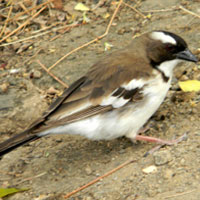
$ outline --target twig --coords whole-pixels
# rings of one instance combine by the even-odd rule
[[[195,189],[193,190],[184,192],[176,194],[169,196],[163,198],[166,199],[167,199],[176,197],[188,194],[193,192],[197,190]]]
[[[38,54],[43,48],[39,48],[35,53],[35,54],[27,59],[23,62],[23,66],[25,64],[37,56]],[[30,64],[30,63],[29,62],[29,64]]]
[[[63,22],[57,22],[53,23],[53,24],[49,26],[45,26],[45,27],[38,30],[36,30],[32,32],[31,33],[31,34],[35,34],[49,29],[56,26],[61,24],[62,26]],[[54,31],[58,29],[62,29],[60,28],[67,26],[65,25],[66,26],[59,27],[55,29],[51,30]],[[66,25],[68,26],[70,26],[70,25]]]
[[[128,4],[124,2],[123,3],[124,5],[132,9],[137,13],[144,18],[146,18],[146,16],[144,15],[138,10],[134,7],[129,5],[130,4]]]
[[[107,35],[114,19],[123,1],[124,0],[120,0],[120,2],[119,2],[117,7],[114,12],[108,25],[104,34],[94,39],[89,42],[86,43],[81,46],[80,46],[77,48],[76,48],[65,55],[58,60],[58,61],[48,68],[49,71],[53,68],[59,63],[67,57],[73,53],[93,43],[101,39]]]
[[[27,178],[18,182],[16,182],[18,183],[14,185],[18,185],[26,181],[29,181],[33,179],[38,178],[46,174],[48,172],[43,172],[43,173],[36,175],[37,176]]]
[[[48,31],[35,35],[25,38],[21,39],[8,43],[7,43],[0,45],[0,48],[2,46],[6,46],[20,42],[28,40],[41,36],[49,33],[53,31],[50,31],[52,30]]]
[[[0,7],[4,6],[4,7],[0,9],[0,11],[3,11],[9,8],[10,8],[11,4],[10,6],[11,1],[10,2],[9,1],[5,7],[4,4],[6,3],[0,3]],[[17,5],[21,3],[19,2],[13,1],[15,2],[12,1],[14,4],[15,7]],[[29,0],[23,0],[24,3],[28,1],[31,1]],[[2,1],[1,0],[1,2],[2,2]]]
[[[2,39],[0,41],[1,42],[5,40],[9,37],[14,34],[29,23],[32,19],[36,17],[45,9],[46,9],[46,6],[45,6],[42,8],[30,18],[27,20],[17,28]]]
[[[26,10],[29,12],[36,9],[39,9],[45,5],[50,3],[54,0],[49,0],[45,2],[36,6],[32,7]],[[15,17],[15,19],[25,14],[27,12],[23,11],[25,12],[22,12],[16,15],[12,18],[9,19],[9,21],[13,20]],[[17,3],[16,5],[20,3],[21,2]]]
[[[32,39],[38,37],[42,36],[43,35],[47,34],[53,31],[55,31],[66,28],[70,28],[72,26],[72,27],[80,24],[76,24],[76,25],[66,25],[61,27],[55,28],[52,30],[47,31],[42,33],[36,34],[38,35],[33,35],[29,37],[21,39],[11,42],[0,45],[0,47],[2,46],[6,46],[20,42]],[[41,31],[52,27],[53,25],[50,26],[45,28],[46,29],[41,29],[39,30],[34,32],[35,33],[40,32],[40,30],[42,30]]]
[[[54,75],[53,73],[49,72],[49,70],[38,60],[36,60],[39,65],[51,76],[62,85],[67,88],[68,88],[68,85]]]
[[[65,27],[62,28],[63,29],[65,30],[60,33],[64,34],[67,30],[68,31],[74,27],[78,27],[79,26],[87,24],[85,23],[80,23],[82,24],[74,23],[76,24],[69,25]],[[58,38],[60,35],[58,35],[54,36],[53,38],[51,38],[50,42]],[[60,28],[60,29],[61,29],[61,28]]]
[[[140,11],[144,13],[149,13],[162,12],[166,12],[173,11],[179,9],[177,6],[173,6],[173,7],[166,9],[154,10]]]
[[[137,160],[130,160],[128,161],[127,161],[115,168],[111,170],[105,174],[101,176],[86,184],[81,187],[80,187],[77,189],[65,195],[64,198],[66,199],[78,192],[90,186],[91,185],[92,185],[104,178],[108,176],[122,168],[131,163],[135,162]]]
[[[94,10],[103,5],[106,1],[107,0],[100,0],[96,5],[96,6],[91,9]]]
[[[9,10],[8,15],[3,28],[0,34],[0,39],[3,34],[5,30],[10,17],[13,7],[13,6],[12,4]]]
[[[19,4],[24,11],[24,12],[30,16],[31,14],[28,10],[23,3],[24,2],[20,2]]]
[[[200,15],[197,14],[187,9],[182,6],[179,6],[180,9],[196,17],[200,18]]]

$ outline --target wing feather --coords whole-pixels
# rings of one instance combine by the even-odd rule
[[[152,70],[148,68],[148,63],[144,63],[144,59],[143,61],[137,60],[138,66],[134,66],[135,64],[134,56],[126,51],[121,51],[115,52],[115,56],[109,56],[99,62],[92,67],[88,73],[73,84],[67,89],[64,92],[49,108],[39,120],[32,124],[32,127],[37,126],[36,132],[53,127],[64,124],[69,123],[109,111],[123,106],[134,99],[134,96],[141,96],[140,94],[142,89],[145,84],[145,81],[149,79]],[[143,71],[139,70],[139,66],[142,64],[144,69]],[[138,79],[138,74],[141,79]]]

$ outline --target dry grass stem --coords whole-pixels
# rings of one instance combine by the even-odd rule
[[[82,24],[75,24],[73,25],[67,25],[56,28],[55,28],[52,30],[47,31],[42,33],[36,34],[38,35],[33,35],[29,37],[21,39],[11,42],[0,45],[0,47],[2,46],[6,46],[20,42],[21,42],[35,38],[36,38],[49,33],[54,32],[61,29],[72,28],[80,25]],[[40,32],[44,30],[46,30],[52,27],[53,26],[55,25],[52,25],[43,29],[41,29],[37,31],[33,32],[35,33]]]
[[[58,82],[66,88],[68,88],[68,85],[61,80],[52,73],[50,72],[49,71],[39,60],[36,60],[36,61],[46,72]]]
[[[179,6],[179,8],[187,13],[199,18],[200,18],[200,15],[197,14],[187,9],[182,6]]]
[[[122,168],[131,163],[135,162],[137,160],[130,160],[128,161],[127,161],[115,168],[111,170],[105,174],[97,178],[86,184],[81,187],[80,187],[77,189],[71,192],[64,196],[65,200],[66,199],[70,197],[76,193],[94,184],[104,178],[108,176]]]
[[[8,22],[11,14],[12,12],[13,6],[11,5],[9,10],[8,15],[3,28],[0,34],[0,39],[3,34],[6,28]]]
[[[0,42],[2,42],[8,38],[12,35],[14,34],[28,24],[32,19],[36,17],[45,9],[46,9],[46,6],[43,7],[36,13],[30,18],[27,20],[21,25],[13,31],[11,32],[6,36],[2,39],[1,38]]]
[[[165,197],[163,198],[166,199],[173,198],[174,200],[174,197],[182,196],[196,191],[196,189],[189,191],[176,194]]]
[[[123,3],[124,5],[130,8],[140,15],[141,17],[146,18],[146,16],[140,12],[140,11],[136,9],[136,6],[132,7],[134,6],[131,6],[128,4],[124,2]]]
[[[108,25],[104,34],[86,43],[81,46],[80,46],[73,50],[68,53],[59,59],[59,60],[47,69],[50,71],[52,69],[59,63],[67,57],[73,53],[95,42],[96,42],[106,36],[108,33],[114,19],[120,7],[123,2],[123,0],[119,0],[121,1],[119,2],[117,7],[114,12]]]
[[[166,9],[155,10],[141,11],[144,13],[150,13],[163,12],[167,12],[176,10],[180,9],[176,6],[173,6],[173,7]]]
[[[41,4],[35,6],[31,8],[27,9],[27,11],[24,11],[17,14],[13,17],[8,20],[8,21],[17,20],[17,18],[18,18],[23,15],[27,13],[25,12],[28,12],[39,9],[44,6],[47,5],[53,1],[54,0],[49,0]],[[18,5],[20,3],[19,1]]]
[[[48,172],[44,172],[42,173],[41,173],[37,175],[32,177],[26,178],[16,183],[18,184],[15,185],[18,185],[24,182],[32,180],[36,178],[38,178],[46,174]]]
[[[24,11],[24,12],[30,16],[31,14],[29,11],[21,1],[19,4]]]

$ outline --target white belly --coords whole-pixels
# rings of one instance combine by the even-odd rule
[[[159,76],[155,79],[154,79],[150,85],[144,89],[143,93],[145,97],[144,99],[137,103],[133,102],[129,103],[124,107],[118,108],[113,111],[102,114],[98,116],[95,116],[79,121],[47,130],[39,134],[41,136],[49,134],[70,134],[81,135],[93,140],[108,140],[116,138],[121,136],[125,136],[133,139],[137,134],[139,130],[156,111],[164,99],[170,86],[171,78],[166,84]]]

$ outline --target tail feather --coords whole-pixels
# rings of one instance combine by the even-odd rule
[[[23,145],[24,144],[29,143],[29,142],[40,138],[40,137],[34,134],[28,134],[30,130],[25,130],[25,131],[21,133],[16,135],[17,136],[12,137],[9,139],[1,143],[0,144],[0,157],[1,157],[7,153],[17,148],[18,147]]]
[[[34,140],[38,139],[43,136],[39,136],[37,135],[35,130],[40,129],[44,124],[45,120],[48,120],[48,117],[56,111],[69,96],[74,92],[83,84],[84,84],[87,79],[87,77],[82,77],[75,82],[67,89],[66,89],[60,97],[58,97],[56,101],[50,105],[49,109],[44,113],[43,112],[43,116],[34,122],[33,123],[28,129],[21,133],[1,143],[0,144],[0,157],[11,151],[24,144]]]

